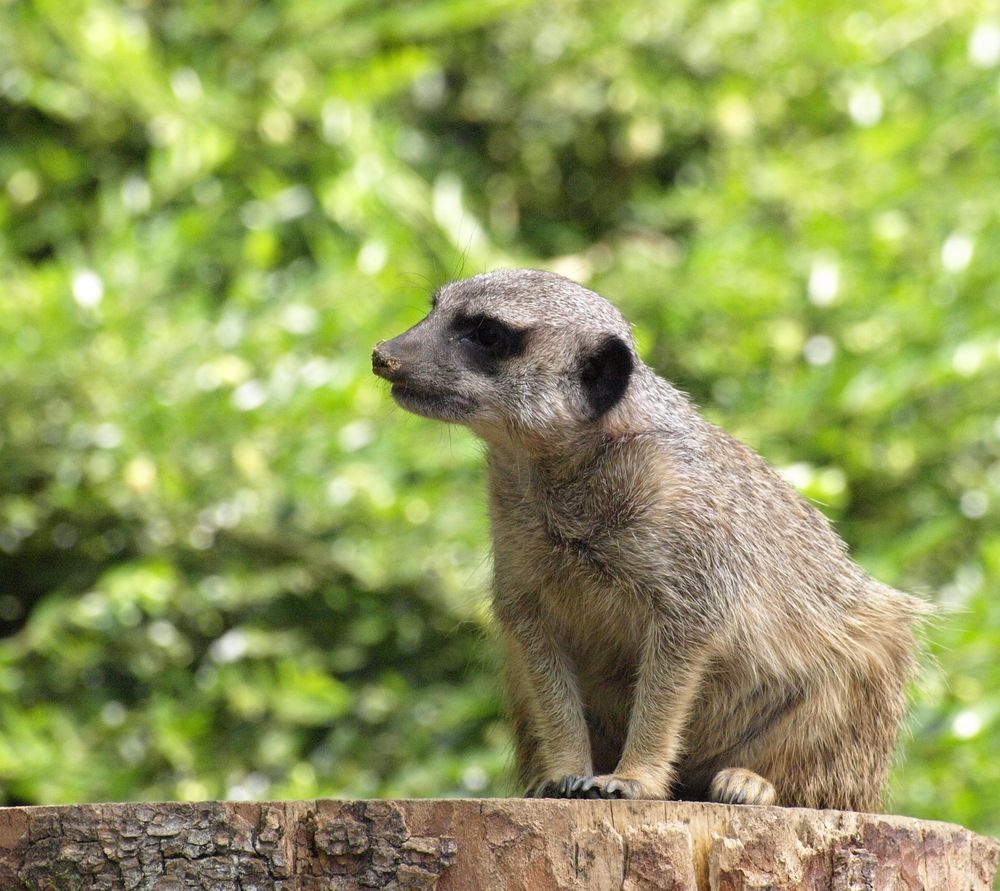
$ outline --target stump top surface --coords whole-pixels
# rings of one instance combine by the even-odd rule
[[[0,889],[14,891],[42,888],[145,891],[226,891],[355,888],[527,889],[598,888],[703,891],[710,889],[993,889],[1000,843],[953,824],[894,815],[664,801],[568,801],[508,799],[320,800],[279,802],[111,803],[0,808]]]

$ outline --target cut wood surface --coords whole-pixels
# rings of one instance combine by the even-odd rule
[[[934,889],[993,889],[1000,844],[959,826],[904,817],[765,807],[743,807],[679,802],[568,801],[487,799],[449,800],[134,803],[0,809],[0,889],[4,891],[137,890],[148,891],[318,891],[322,889],[529,889],[646,889],[688,891],[755,889]]]

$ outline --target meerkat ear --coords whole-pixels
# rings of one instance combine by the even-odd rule
[[[614,335],[609,335],[591,352],[585,356],[581,370],[581,380],[583,391],[594,420],[601,417],[621,400],[626,390],[633,370],[634,362],[630,349],[622,339]]]

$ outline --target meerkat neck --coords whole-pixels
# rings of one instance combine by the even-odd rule
[[[642,364],[634,376],[626,398],[610,412],[602,425],[605,440],[621,443],[651,435],[655,435],[666,441],[688,442],[705,424],[686,396]]]
[[[490,463],[511,466],[532,467],[539,475],[552,479],[578,477],[597,462],[606,460],[611,452],[634,441],[653,436],[668,444],[672,439],[687,448],[702,421],[685,395],[642,366],[636,375],[625,397],[599,422],[572,432],[563,431],[557,438],[520,433],[484,438]]]

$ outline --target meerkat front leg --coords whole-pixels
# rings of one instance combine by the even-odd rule
[[[530,730],[538,740],[534,750],[536,762],[530,769],[532,779],[525,794],[532,797],[568,797],[574,781],[593,774],[589,736],[582,701],[575,674],[569,660],[535,611],[523,610],[515,618],[497,611],[503,627],[507,659],[519,666],[520,692],[530,716]]]
[[[628,731],[622,754],[613,774],[581,778],[571,786],[571,797],[593,798],[660,799],[668,797],[674,778],[674,766],[680,753],[683,729],[687,723],[692,703],[701,684],[708,659],[709,647],[705,641],[680,641],[655,624],[648,633],[640,666]]]

